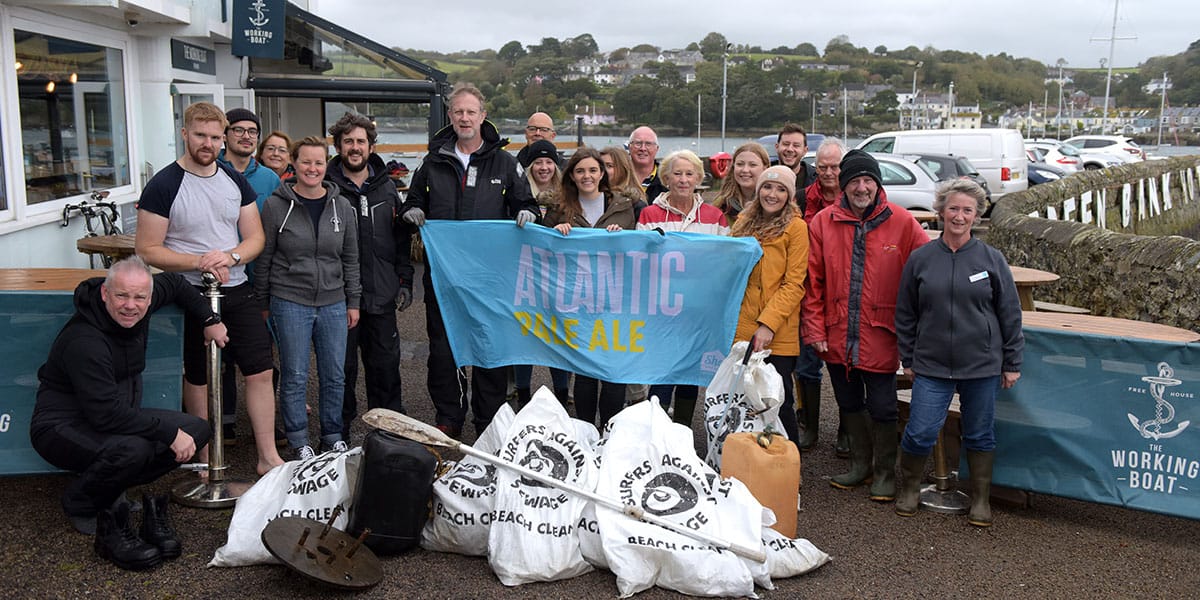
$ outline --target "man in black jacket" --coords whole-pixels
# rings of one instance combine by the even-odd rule
[[[358,324],[349,330],[345,366],[345,390],[343,402],[343,439],[349,440],[350,426],[357,414],[358,351],[362,352],[368,408],[386,408],[403,413],[400,367],[400,349],[395,310],[403,311],[411,304],[413,271],[409,258],[411,238],[409,227],[398,219],[400,197],[382,158],[374,153],[377,136],[376,126],[364,115],[347,112],[329,130],[339,154],[329,161],[326,179],[338,185],[341,194],[355,207],[358,218],[360,272],[363,290]]]
[[[508,141],[501,139],[494,125],[487,121],[482,92],[471,86],[462,86],[450,93],[448,114],[451,124],[434,135],[424,161],[414,174],[403,210],[403,220],[420,227],[427,219],[473,220],[482,219],[514,219],[520,227],[536,220],[539,210],[525,177],[519,173],[517,160],[502,148]],[[430,351],[427,382],[429,393],[436,407],[436,426],[454,437],[460,436],[467,410],[466,381],[462,371],[457,370],[433,288],[427,263],[423,280]],[[473,366],[471,403],[477,435],[482,433],[504,401],[507,384],[507,368],[490,369]]]
[[[47,362],[38,370],[39,386],[29,434],[36,451],[53,466],[80,474],[64,490],[61,503],[72,524],[83,533],[94,534],[97,513],[112,506],[128,487],[150,483],[185,462],[208,443],[211,433],[208,421],[182,412],[141,407],[142,385],[150,313],[173,301],[204,325],[204,338],[223,347],[229,336],[218,315],[211,311],[207,301],[177,273],[162,273],[152,277],[144,262],[136,256],[114,263],[106,277],[86,280],[75,289],[75,312],[54,341]]]

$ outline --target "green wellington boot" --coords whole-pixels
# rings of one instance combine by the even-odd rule
[[[802,427],[797,444],[799,450],[810,450],[817,444],[819,430],[821,395],[820,383],[803,383],[799,388],[801,402],[803,407],[803,411],[798,411],[799,423]]]
[[[900,455],[900,485],[895,503],[895,514],[905,517],[915,516],[919,507],[921,483],[923,478],[925,465],[927,457],[912,455],[902,451]]]
[[[839,423],[834,450],[836,458],[847,458],[850,456],[849,439],[844,424],[839,419]]]
[[[971,495],[971,503],[968,515],[968,524],[980,527],[991,527],[993,520],[989,502],[994,452],[966,451],[967,457]]]
[[[881,502],[890,502],[894,500],[896,495],[895,477],[898,445],[897,422],[872,422],[873,452],[873,482],[869,491],[869,500]]]
[[[849,472],[830,478],[830,484],[834,487],[841,489],[851,489],[870,482],[872,473],[872,441],[870,417],[866,411],[849,413],[841,412],[841,418],[847,429],[851,451]]]

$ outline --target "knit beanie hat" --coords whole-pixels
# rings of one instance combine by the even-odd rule
[[[239,108],[230,109],[226,114],[227,120],[231,125],[240,121],[254,121],[255,127],[261,131],[261,122],[258,116],[253,112],[245,108]]]
[[[788,192],[790,198],[795,198],[796,194],[795,185],[795,174],[790,168],[780,165],[776,165],[765,170],[760,175],[757,181],[756,190],[756,196],[766,182],[772,181],[783,185]]]
[[[840,164],[839,186],[843,191],[852,179],[865,175],[871,177],[878,186],[882,187],[880,168],[877,161],[871,154],[859,149],[848,150]]]
[[[553,143],[547,140],[538,140],[529,145],[527,156],[528,164],[532,164],[537,158],[548,158],[557,163],[558,159],[557,148]]]

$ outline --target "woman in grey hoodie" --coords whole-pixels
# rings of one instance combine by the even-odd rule
[[[254,289],[258,298],[269,299],[269,315],[278,343],[281,367],[280,402],[287,439],[301,461],[316,455],[309,441],[305,398],[308,377],[310,349],[316,347],[322,450],[346,451],[347,446],[342,437],[342,405],[347,330],[358,322],[361,291],[357,237],[357,220],[348,201],[339,195],[335,185],[325,181],[327,158],[326,141],[317,137],[305,137],[290,149],[296,172],[295,179],[282,183],[263,205],[262,218],[266,239],[264,250],[255,263]]]

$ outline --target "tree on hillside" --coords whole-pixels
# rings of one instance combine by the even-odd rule
[[[658,47],[651,44],[644,43],[635,46],[629,50],[630,52],[643,53],[656,53],[660,50]]]
[[[497,53],[497,57],[511,67],[515,65],[516,61],[523,57],[528,53],[520,42],[513,40],[503,45]]]
[[[722,55],[726,50],[728,42],[725,36],[716,32],[709,32],[699,43],[699,49],[705,60],[712,61],[720,60]]]
[[[898,107],[898,98],[896,92],[892,90],[882,90],[874,95],[871,99],[867,101],[865,108],[865,112],[871,115],[883,117],[889,115],[894,115]]]
[[[588,58],[599,52],[598,44],[590,33],[585,33],[562,42],[562,50],[565,56],[576,59],[581,59]]]
[[[827,42],[825,49],[825,54],[827,55],[831,52],[835,52],[839,51],[846,52],[846,51],[853,52],[856,48],[851,44],[848,36],[844,34],[839,34]]]
[[[888,55],[888,48],[884,45],[877,45],[874,50],[873,53],[880,56]]]
[[[795,55],[818,57],[821,55],[813,43],[805,42],[797,45],[795,51]]]
[[[541,40],[541,44],[529,46],[528,50],[531,56],[544,56],[559,57],[563,55],[562,43],[557,39],[553,37],[546,37]]]

